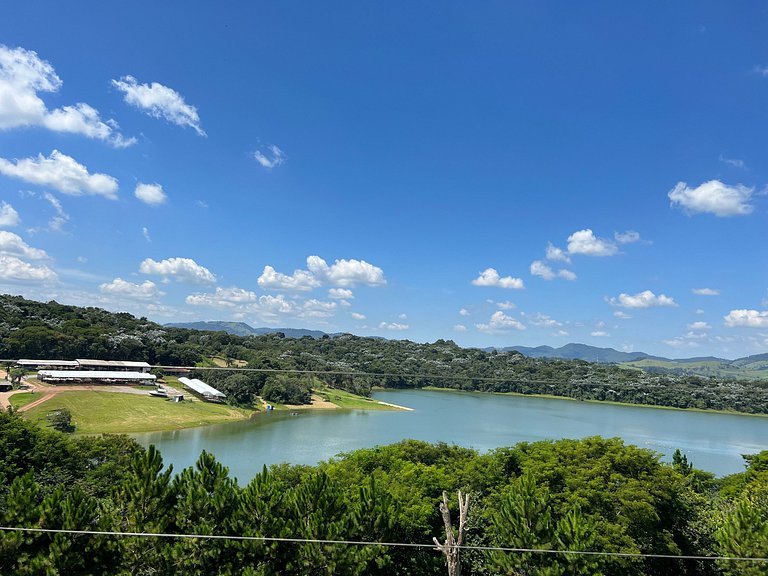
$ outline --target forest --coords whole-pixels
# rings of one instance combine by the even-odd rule
[[[373,387],[399,388],[436,387],[472,391],[553,395],[581,399],[688,408],[726,410],[748,413],[768,414],[768,380],[743,381],[711,377],[645,373],[641,370],[575,360],[529,358],[519,353],[462,348],[449,340],[424,343],[347,335],[318,338],[287,338],[281,333],[259,336],[244,336],[167,327],[124,313],[114,313],[99,309],[31,301],[18,296],[1,295],[0,300],[0,358],[10,360],[21,358],[84,358],[138,360],[166,366],[202,365],[212,355],[246,362],[247,367],[261,371],[248,373],[202,371],[197,374],[220,387],[234,404],[248,405],[267,386],[272,398],[305,399],[312,375],[275,375],[269,371],[310,371],[326,385],[368,396]]]
[[[240,575],[445,575],[446,560],[431,542],[446,536],[438,506],[444,490],[449,496],[451,517],[457,520],[457,490],[469,495],[465,549],[459,553],[463,575],[517,574],[536,575],[741,575],[766,574],[768,564],[748,561],[667,559],[654,557],[487,551],[477,547],[494,546],[541,550],[696,556],[765,557],[768,553],[768,451],[746,458],[746,471],[717,480],[694,467],[679,451],[671,464],[660,463],[658,454],[611,439],[598,438],[523,443],[482,454],[468,448],[411,441],[350,452],[316,466],[276,465],[265,469],[246,485],[240,485],[213,456],[203,451],[194,467],[179,471],[163,465],[162,456],[153,446],[145,450],[126,436],[74,437],[31,424],[12,412],[0,412],[0,526],[130,533],[122,536],[0,531],[0,574],[19,575]],[[136,532],[371,542],[368,546],[301,542],[131,536]],[[396,547],[376,543],[412,543],[424,547]]]

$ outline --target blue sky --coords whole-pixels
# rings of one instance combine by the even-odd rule
[[[157,321],[242,320],[254,326],[302,327],[424,341],[446,338],[466,346],[553,345],[577,342],[679,357],[714,355],[731,358],[768,351],[768,145],[768,9],[763,3],[689,2],[541,2],[231,2],[137,2],[125,3],[17,3],[4,7],[0,35],[0,291],[38,299],[128,311]]]

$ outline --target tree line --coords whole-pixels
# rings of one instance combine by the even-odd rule
[[[242,486],[213,455],[203,452],[194,466],[177,472],[165,464],[156,448],[143,449],[126,436],[72,437],[31,424],[12,412],[0,412],[0,525],[59,529],[368,541],[370,546],[329,545],[307,542],[100,536],[0,531],[0,573],[18,575],[148,575],[152,574],[227,575],[437,575],[446,573],[445,557],[432,547],[406,548],[383,546],[381,542],[428,543],[445,535],[440,506],[444,492],[455,495],[458,490],[470,496],[465,543],[470,546],[501,546],[530,549],[685,555],[768,556],[768,451],[747,458],[745,472],[718,480],[696,468],[678,451],[672,464],[660,463],[658,454],[611,439],[598,438],[524,443],[482,454],[468,448],[411,441],[346,453],[317,466],[277,465],[264,469]],[[766,564],[626,557],[494,552],[472,549],[460,552],[461,574],[591,575],[766,574]],[[457,499],[450,497],[448,515],[458,519]]]
[[[259,336],[237,336],[223,332],[209,332],[167,327],[125,313],[31,301],[17,296],[0,296],[0,358],[84,358],[138,360],[160,365],[195,365],[214,355],[242,361],[254,369],[310,371],[326,385],[369,396],[373,387],[414,388],[428,386],[471,391],[543,394],[580,399],[768,414],[768,381],[741,381],[710,377],[647,373],[641,370],[575,360],[529,358],[517,352],[461,348],[449,339],[428,343],[360,337],[347,334],[320,338],[287,338],[281,333]],[[297,404],[306,395],[310,380],[297,375],[268,379],[269,373],[247,375],[246,379],[233,373],[221,374],[208,371],[199,373],[206,381],[214,380],[235,404],[249,404],[266,387],[271,399],[290,398]]]

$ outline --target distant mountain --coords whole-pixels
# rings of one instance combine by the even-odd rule
[[[609,363],[616,363],[629,362],[648,359],[668,361],[668,359],[654,356],[641,352],[621,352],[611,348],[602,348],[576,343],[569,343],[557,349],[550,346],[527,347],[523,346],[514,346],[501,348],[502,351],[516,351],[533,358],[554,358],[571,360],[576,359],[590,362]]]
[[[176,323],[169,323],[164,326],[207,331],[221,331],[240,336],[263,335],[277,333],[279,332],[290,338],[300,338],[306,336],[317,338],[328,335],[324,332],[316,330],[285,328],[270,328],[266,327],[254,328],[243,322],[213,321],[197,321],[199,322]]]

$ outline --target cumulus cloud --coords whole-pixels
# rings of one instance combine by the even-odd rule
[[[322,283],[311,273],[305,270],[296,270],[290,275],[278,272],[270,265],[265,266],[261,275],[257,281],[258,285],[263,289],[268,290],[309,291],[322,285]]]
[[[591,229],[583,229],[575,232],[568,237],[568,253],[572,255],[577,254],[600,257],[609,256],[616,254],[619,248],[613,243],[607,240],[596,237]]]
[[[768,311],[762,311],[746,309],[731,310],[724,318],[726,327],[740,327],[763,328],[768,328]]]
[[[46,265],[34,265],[24,261],[15,256],[0,253],[0,282],[24,283],[33,282],[52,283],[57,280],[57,276],[55,272]]]
[[[545,280],[551,280],[557,277],[563,278],[567,280],[572,281],[576,279],[576,274],[570,270],[564,269],[554,272],[553,269],[540,260],[536,260],[530,264],[530,273],[535,276],[541,277]]]
[[[706,322],[702,321],[697,321],[692,323],[688,324],[687,329],[694,331],[701,331],[708,330],[712,327]]]
[[[49,257],[44,250],[31,247],[19,236],[14,233],[6,231],[0,231],[0,254],[15,256],[27,259],[37,260],[46,259]]]
[[[334,299],[353,299],[354,295],[352,290],[341,288],[331,288],[328,292],[328,297]]]
[[[132,283],[118,277],[108,283],[104,283],[99,286],[99,289],[102,293],[136,300],[153,300],[158,298],[165,293],[159,291],[155,283],[147,280],[140,284]]]
[[[184,301],[190,305],[211,307],[216,308],[232,308],[240,305],[259,301],[258,298],[254,292],[236,287],[231,287],[227,288],[217,287],[214,293],[201,293],[188,295]]]
[[[642,308],[678,306],[672,298],[662,294],[657,296],[650,289],[633,295],[622,293],[617,297],[612,297],[609,301],[612,306],[627,308],[633,308],[637,309]]]
[[[379,329],[384,329],[394,331],[403,331],[409,329],[409,325],[402,323],[389,323],[382,321],[379,325]]]
[[[696,295],[707,296],[716,296],[720,294],[720,290],[711,288],[703,287],[705,288],[696,288],[692,289],[692,293]]]
[[[631,319],[632,317],[628,314],[620,310],[619,311],[615,311],[613,314],[614,317],[625,320],[627,319]]]
[[[359,320],[359,321],[367,319],[365,318],[367,317],[363,314],[355,312],[352,312],[351,315],[355,320]]]
[[[133,76],[127,75],[118,80],[112,80],[112,85],[123,93],[125,102],[140,109],[150,116],[168,121],[179,126],[192,128],[199,136],[207,136],[200,124],[200,119],[195,107],[186,103],[184,99],[179,93],[172,89],[156,82],[149,84],[140,84]]]
[[[255,160],[263,167],[267,169],[272,169],[285,163],[285,156],[283,151],[276,145],[268,145],[264,151],[257,150],[254,154]]]
[[[212,284],[216,282],[216,276],[206,268],[196,263],[193,259],[175,257],[159,261],[148,258],[141,262],[139,269],[141,273],[151,275],[158,275],[167,279],[173,277],[178,281],[199,284]]]
[[[607,332],[601,330],[597,330],[590,333],[591,336],[596,337],[607,337],[611,335]]]
[[[560,261],[570,263],[570,259],[568,255],[560,248],[548,243],[546,250],[546,259],[554,261]]]
[[[319,280],[328,284],[343,287],[353,287],[358,284],[362,284],[370,286],[379,286],[387,283],[382,269],[363,260],[349,259],[336,260],[330,267],[320,256],[308,256],[307,261],[308,270]]]
[[[504,301],[496,302],[495,304],[499,309],[504,310],[510,310],[516,308],[516,306],[513,302],[506,300],[508,301]]]
[[[85,166],[81,165],[76,160],[54,149],[48,158],[40,154],[36,157],[10,160],[0,157],[0,173],[10,177],[17,178],[29,183],[44,186],[48,186],[63,193],[74,196],[87,195],[99,195],[111,199],[117,199],[118,182],[114,177],[98,173],[90,174]]]
[[[466,317],[470,315],[470,312],[465,308],[463,308],[459,310],[459,315]]]
[[[161,185],[156,183],[150,184],[138,183],[134,193],[139,200],[149,205],[155,206],[160,205],[166,202],[167,198],[166,194],[165,194]]]
[[[505,314],[501,311],[497,311],[492,314],[488,323],[480,323],[475,325],[478,330],[482,332],[493,333],[502,333],[508,331],[509,329],[524,330],[527,328],[519,321]]]
[[[508,289],[524,289],[524,283],[522,279],[509,276],[501,277],[495,268],[488,268],[481,272],[477,279],[472,280],[472,284],[476,286],[489,287],[496,287]]]
[[[688,187],[686,183],[680,182],[667,194],[673,206],[678,205],[688,214],[709,213],[719,217],[726,217],[751,214],[754,208],[749,202],[755,189],[740,184],[733,186],[726,185],[718,180],[710,180],[695,188]]]
[[[137,141],[133,138],[126,138],[119,133],[117,123],[111,120],[102,122],[98,111],[86,103],[77,103],[49,111],[38,93],[55,93],[61,88],[62,82],[49,63],[39,58],[36,52],[20,48],[12,49],[0,44],[0,130],[34,126],[43,127],[56,132],[80,134],[90,138],[104,141],[116,147],[128,147]]]
[[[11,205],[4,201],[0,205],[0,227],[13,227],[19,225],[20,219],[18,212]]]

